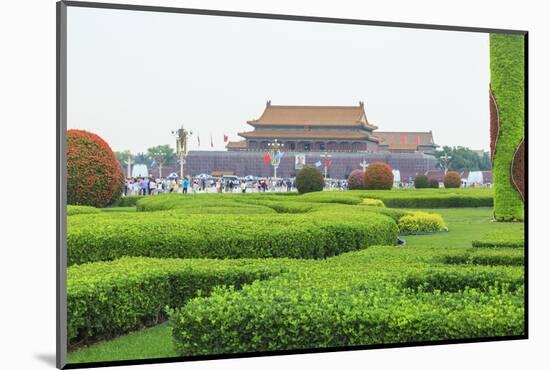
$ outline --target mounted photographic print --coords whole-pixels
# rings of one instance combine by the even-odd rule
[[[527,32],[204,10],[72,2],[58,2],[58,367],[66,368],[472,342],[527,338],[526,291],[527,221]]]

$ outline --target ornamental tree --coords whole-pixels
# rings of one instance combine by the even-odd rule
[[[393,174],[391,168],[388,164],[381,162],[370,163],[367,168],[364,176],[365,188],[370,190],[373,189],[388,190],[393,187]]]
[[[352,171],[348,178],[348,186],[350,190],[365,189],[364,177],[365,177],[364,171],[361,169],[357,169]]]
[[[322,191],[324,186],[324,180],[323,176],[320,171],[314,168],[306,167],[300,171],[297,175],[296,180],[296,187],[299,193],[305,193],[318,191]]]
[[[461,180],[460,176],[457,172],[453,171],[449,171],[445,176],[444,180],[444,184],[445,188],[459,188],[461,185]]]
[[[121,167],[109,145],[97,135],[83,130],[70,129],[67,133],[67,203],[74,205],[85,205],[99,207],[104,207],[114,202],[121,194],[124,179]]]

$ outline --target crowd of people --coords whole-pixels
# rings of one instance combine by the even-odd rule
[[[295,191],[295,179],[276,179],[266,178],[250,180],[235,177],[223,178],[195,178],[191,177],[177,178],[165,178],[140,177],[136,178],[128,178],[125,182],[123,192],[125,196],[138,195],[155,195],[161,193],[230,193],[263,192],[288,192]],[[339,181],[327,181],[326,186],[328,188],[344,190],[343,182]]]

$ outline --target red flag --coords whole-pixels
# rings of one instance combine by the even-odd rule
[[[406,136],[404,133],[402,136],[402,144],[406,144]]]
[[[419,140],[420,142],[419,137],[419,136],[418,134],[415,138],[415,144],[418,145],[419,145]]]
[[[224,142],[224,143],[228,141],[228,135],[224,134],[223,138]]]
[[[211,147],[214,147],[213,142],[212,135],[210,135],[211,141]]]
[[[269,164],[271,160],[271,158],[269,152],[266,152],[263,160],[264,164]]]
[[[198,145],[200,148],[200,138],[201,137],[197,136]]]

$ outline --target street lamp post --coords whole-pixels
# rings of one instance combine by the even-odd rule
[[[134,162],[134,161],[131,154],[129,154],[127,159],[124,161],[127,166],[127,175],[126,177],[128,178],[132,177],[131,170],[131,166]]]
[[[326,179],[328,176],[328,168],[331,164],[330,158],[333,156],[327,153],[329,152],[325,152],[324,154],[320,154],[320,157],[323,158],[324,172],[324,178]]]
[[[366,173],[366,168],[368,167],[368,163],[364,160],[366,159],[363,159],[362,162],[361,161],[359,165],[362,167],[364,173],[365,171]]]
[[[178,161],[180,165],[180,178],[183,179],[184,175],[184,165],[186,164],[187,146],[188,139],[192,134],[192,132],[185,129],[182,127],[175,131],[171,131],[173,135],[176,136],[176,152],[178,157]]]
[[[165,162],[165,159],[166,153],[162,152],[154,152],[156,153],[152,153],[152,155],[155,161],[158,163],[159,167],[159,178],[162,178],[162,166]]]
[[[273,143],[268,143],[269,152],[271,161],[271,164],[274,168],[274,177],[276,180],[277,176],[277,170],[280,164],[281,157],[282,155],[280,150],[284,147],[284,143],[279,143],[277,139],[275,139]]]
[[[449,157],[447,153],[445,153],[445,155],[440,158],[442,162],[442,165],[444,170],[445,176],[447,173],[449,168],[450,162],[450,161],[452,158],[450,155]]]

